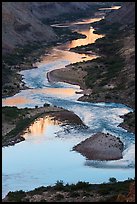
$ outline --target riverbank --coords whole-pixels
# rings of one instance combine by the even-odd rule
[[[72,68],[74,67],[69,65],[67,66],[65,67],[67,68],[57,69],[47,73],[47,77],[49,82],[60,82],[58,81],[69,83],[74,85],[78,85],[82,88],[80,89],[85,89],[85,84],[83,79],[86,75],[86,72],[81,70],[81,69],[76,70],[76,68]]]
[[[2,56],[2,96],[3,98],[15,95],[17,93],[21,90],[28,89],[28,88],[22,80],[23,79],[21,74],[19,74],[20,71],[25,70],[37,68],[35,65],[36,62],[40,61],[41,56],[48,54],[49,54],[51,49],[55,46],[59,44],[61,44],[71,40],[75,40],[80,38],[84,38],[87,36],[77,33],[78,32],[73,32],[68,28],[61,28],[63,29],[57,28],[53,28],[58,38],[56,41],[48,43],[44,41],[40,43],[37,42],[30,44],[25,45],[21,47],[16,48],[13,52],[12,54],[7,54]]]
[[[58,107],[50,107],[49,104],[45,104],[44,107],[40,107],[40,108],[37,107],[32,109],[28,108],[23,109],[19,109],[15,107],[3,107],[2,110],[2,146],[3,146],[13,145],[24,140],[24,138],[22,136],[24,132],[30,124],[34,122],[36,119],[44,116],[48,116],[53,118],[54,120],[58,120],[62,125],[66,125],[67,124],[72,125],[78,127],[78,126],[85,127],[85,126],[79,117],[72,112],[68,111]]]
[[[122,122],[119,126],[129,131],[129,132],[133,132],[135,135],[135,111],[133,112],[131,112],[123,116],[120,117],[124,119],[123,124]]]
[[[120,24],[108,24],[103,20],[92,25],[96,27],[95,33],[102,34],[106,36],[95,41],[95,43],[82,46],[71,49],[71,51],[82,53],[92,52],[97,53],[99,57],[95,59],[89,61],[76,63],[68,65],[63,69],[59,69],[47,74],[51,79],[59,81],[63,81],[74,84],[78,84],[83,90],[83,96],[77,99],[81,101],[96,102],[112,102],[125,104],[135,110],[135,50],[135,46],[134,27],[129,26],[122,28]],[[134,110],[132,116],[132,130],[134,131],[135,126],[134,115]],[[130,121],[128,121],[125,126],[129,131],[131,125]]]
[[[40,45],[37,43],[33,43],[33,44],[23,46],[25,47],[18,48],[11,54],[4,55],[2,58],[2,96],[3,98],[15,95],[17,93],[21,90],[28,89],[28,88],[22,80],[23,79],[21,74],[19,74],[19,71],[37,68],[34,64],[35,62],[39,60],[40,56],[46,53],[48,53],[48,48],[45,49],[46,44],[44,45]]]
[[[62,181],[57,181],[56,185],[52,186],[45,187],[43,186],[27,192],[22,191],[10,192],[7,195],[2,201],[3,202],[135,202],[135,181],[133,180],[127,180],[123,182],[117,182],[114,178],[110,178],[110,182],[109,183],[101,184],[91,184],[87,182],[79,182],[76,184],[68,184],[64,185]]]
[[[15,193],[9,193],[5,201],[6,202],[11,201],[9,202],[18,201],[26,201],[33,202],[38,202],[38,201],[42,202],[51,201],[49,202],[56,201],[66,201],[66,199],[73,202],[75,201],[78,202],[80,201],[85,202],[106,202],[115,201],[115,200],[123,202],[126,201],[125,193],[126,194],[129,192],[124,189],[123,191],[123,182],[121,187],[121,184],[120,187],[120,191],[117,185],[116,188],[110,186],[110,184],[107,189],[105,184],[104,188],[100,190],[100,188],[94,188],[98,191],[92,191],[88,194],[87,190],[85,193],[85,185],[83,191],[81,184],[79,189],[75,188],[73,183],[71,190],[72,190],[70,194],[68,191],[67,187],[67,192],[63,193],[58,189],[57,188],[55,192],[50,193],[50,191],[46,192],[44,188],[44,192],[41,192],[41,188],[40,187],[40,191],[34,190],[30,195],[21,191]],[[20,133],[18,135],[18,132],[24,131],[28,124],[29,124],[35,120],[35,118],[37,118],[43,116],[43,113],[39,112],[34,114],[34,118],[32,114],[31,116],[30,114],[26,119],[25,116],[29,113],[25,112],[23,114],[23,121],[20,117],[20,119],[18,122],[18,117],[16,117],[15,121],[13,121],[7,120],[12,123],[10,124],[11,126],[17,124],[16,128],[13,128],[9,134],[7,133],[9,138],[16,135],[18,137]],[[66,124],[66,119],[71,118],[70,114],[67,113],[69,112],[59,112],[53,113],[51,110],[50,115],[56,117],[56,119],[62,118],[64,119]],[[89,77],[88,79],[89,81],[88,83],[92,85],[87,90],[92,92],[82,92],[84,93],[84,97],[90,97],[93,91],[93,95],[94,94],[92,84]],[[83,68],[80,68],[82,73],[83,70],[83,75],[79,74],[79,75],[80,80],[83,76],[83,82],[87,81]],[[108,88],[113,89],[115,85],[111,84],[108,85],[104,84],[105,88]],[[74,70],[75,76],[75,78],[73,75],[73,82],[70,83],[75,83],[74,78],[76,80],[77,75],[75,71]],[[93,77],[95,77],[95,79],[93,79],[94,83],[98,80],[98,75]],[[94,75],[93,74],[93,71],[90,75],[88,71],[89,76]],[[121,193],[121,188],[122,190],[122,196],[118,194]],[[96,68],[97,71],[98,66],[94,68],[94,72]],[[16,141],[17,142],[19,138],[15,139],[15,143]],[[12,139],[10,144],[14,143]],[[104,69],[105,66],[101,67],[102,66],[99,67]],[[106,99],[110,99],[109,98],[108,94]],[[116,190],[117,194],[115,194],[114,189]],[[83,83],[84,86],[87,83]],[[15,113],[17,111],[14,111],[14,115]],[[78,123],[78,124],[82,121],[79,121]],[[102,190],[104,192],[99,192]],[[32,110],[29,112],[32,113]],[[77,122],[78,118],[76,117]],[[99,81],[99,83],[97,85],[101,83]],[[36,106],[36,110],[38,109]],[[112,179],[113,181],[116,179]],[[13,93],[13,91],[10,92]],[[67,122],[70,123],[70,121]],[[119,198],[119,200],[116,199]],[[102,91],[104,90],[103,88]],[[41,115],[36,115],[39,114]],[[72,123],[73,125],[73,120]],[[43,186],[42,189],[43,191]]]

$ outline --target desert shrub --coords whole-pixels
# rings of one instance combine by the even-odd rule
[[[88,182],[84,182],[80,181],[76,184],[71,184],[70,187],[71,191],[82,190],[89,190],[90,188],[90,184]]]
[[[42,194],[46,189],[46,187],[42,186],[37,188],[36,188],[28,193],[31,195]]]
[[[13,192],[9,192],[8,195],[9,201],[14,202],[21,202],[22,198],[26,195],[24,191],[20,190],[20,191]]]
[[[42,106],[45,107],[49,107],[51,105],[46,103]]]
[[[57,181],[54,187],[55,190],[64,190],[64,185],[62,180],[58,181]]]
[[[112,183],[116,183],[117,182],[116,178],[112,177],[110,179],[109,177],[109,182]]]

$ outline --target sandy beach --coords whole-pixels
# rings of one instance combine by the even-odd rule
[[[80,69],[77,70],[73,69],[73,66],[67,67],[66,65],[66,68],[57,69],[47,73],[47,77],[50,83],[51,82],[57,82],[59,81],[69,83],[74,85],[78,85],[83,89],[85,88],[85,84],[83,78],[85,77],[86,73],[87,72],[83,71]]]

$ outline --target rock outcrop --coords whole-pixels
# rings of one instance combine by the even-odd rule
[[[120,139],[116,137],[109,134],[99,133],[98,133],[83,141],[79,144],[74,147],[73,150],[75,150],[82,154],[82,155],[86,156],[87,159],[92,160],[117,160],[121,158],[122,158],[123,144],[120,140]]]

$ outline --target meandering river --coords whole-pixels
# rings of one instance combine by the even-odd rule
[[[62,68],[71,63],[89,60],[99,57],[91,54],[80,54],[68,51],[69,49],[78,45],[83,45],[96,42],[94,41],[103,36],[92,33],[94,29],[88,24],[99,20],[102,18],[93,18],[84,21],[61,25],[52,25],[55,26],[68,26],[73,30],[88,36],[84,39],[73,40],[62,45],[59,45],[51,49],[48,55],[42,56],[41,61],[36,64],[38,68],[19,72],[23,75],[23,80],[29,88],[11,97],[8,97],[2,101],[4,106],[17,106],[18,108],[27,107],[33,108],[36,105],[40,107],[45,103],[49,103],[66,109],[72,111],[79,116],[88,128],[86,129],[75,129],[72,125],[61,126],[60,122],[47,116],[37,119],[26,131],[24,135],[25,141],[12,146],[2,148],[2,196],[4,197],[9,191],[22,190],[30,190],[43,185],[45,186],[55,184],[57,180],[61,180],[65,183],[75,183],[79,181],[85,181],[93,183],[97,183],[108,182],[110,177],[115,177],[116,179],[121,181],[130,178],[134,178],[135,174],[135,138],[134,134],[130,133],[118,126],[123,120],[120,116],[132,111],[130,108],[122,104],[110,103],[95,103],[81,102],[76,100],[82,95],[74,93],[80,90],[79,86],[69,84],[60,82],[50,83],[47,78],[47,72],[55,69]],[[111,134],[120,137],[124,145],[123,159],[115,161],[88,161],[79,153],[72,151],[73,146],[89,137],[98,131]]]

